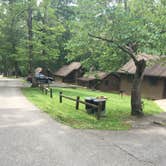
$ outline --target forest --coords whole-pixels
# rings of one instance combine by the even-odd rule
[[[115,71],[119,68],[131,58],[132,54],[136,55],[141,52],[158,55],[166,55],[166,0],[78,0],[0,0],[0,47],[0,72],[6,75],[13,75],[25,76],[32,72],[35,68],[39,66],[44,68],[48,68],[54,72],[57,69],[63,65],[71,62],[72,61],[80,61],[87,71],[90,69],[104,71]]]

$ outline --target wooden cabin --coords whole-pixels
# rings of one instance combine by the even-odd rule
[[[145,70],[144,77],[142,84],[142,97],[150,99],[159,99],[166,98],[166,65],[163,64],[158,56],[149,55],[145,54],[142,54],[138,56],[139,61],[141,59],[145,59],[148,65]],[[120,75],[121,82],[120,80],[120,89],[125,92],[125,93],[130,95],[131,93],[132,83],[134,78],[134,74],[136,70],[135,64],[134,64],[133,60],[131,60],[127,63],[121,68],[120,68],[117,73]]]
[[[107,92],[115,92],[119,91],[120,87],[120,78],[117,74],[113,73],[109,73],[108,75],[107,73],[107,76],[103,78],[97,86],[96,89]]]
[[[80,78],[78,78],[78,84],[82,86],[87,87],[91,89],[95,89],[103,91],[109,91],[107,92],[114,91],[118,91],[119,89],[120,83],[119,85],[120,81],[120,80],[117,74],[112,73],[100,72],[93,72],[95,73],[91,73],[87,74]]]
[[[81,63],[79,62],[72,62],[71,64],[67,65],[64,66],[57,71],[54,75],[55,81],[57,81],[69,83],[77,83],[77,79],[83,75],[83,70],[81,66]]]

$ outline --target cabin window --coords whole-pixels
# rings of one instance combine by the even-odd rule
[[[149,84],[153,86],[156,86],[158,83],[158,79],[156,78],[149,78]]]
[[[105,82],[105,86],[108,86],[109,84],[109,80],[106,80]]]

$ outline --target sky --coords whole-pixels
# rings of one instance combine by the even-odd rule
[[[41,4],[39,3],[43,1],[41,0],[37,0],[37,5]]]

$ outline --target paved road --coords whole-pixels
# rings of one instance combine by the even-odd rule
[[[4,79],[0,79],[0,166],[144,166],[166,166],[166,129],[161,127],[154,127],[147,129],[139,129],[126,132],[127,131],[108,131],[76,130],[58,123],[51,119],[47,114],[43,113],[30,103],[26,99],[21,93],[19,87],[23,85],[20,80]]]

